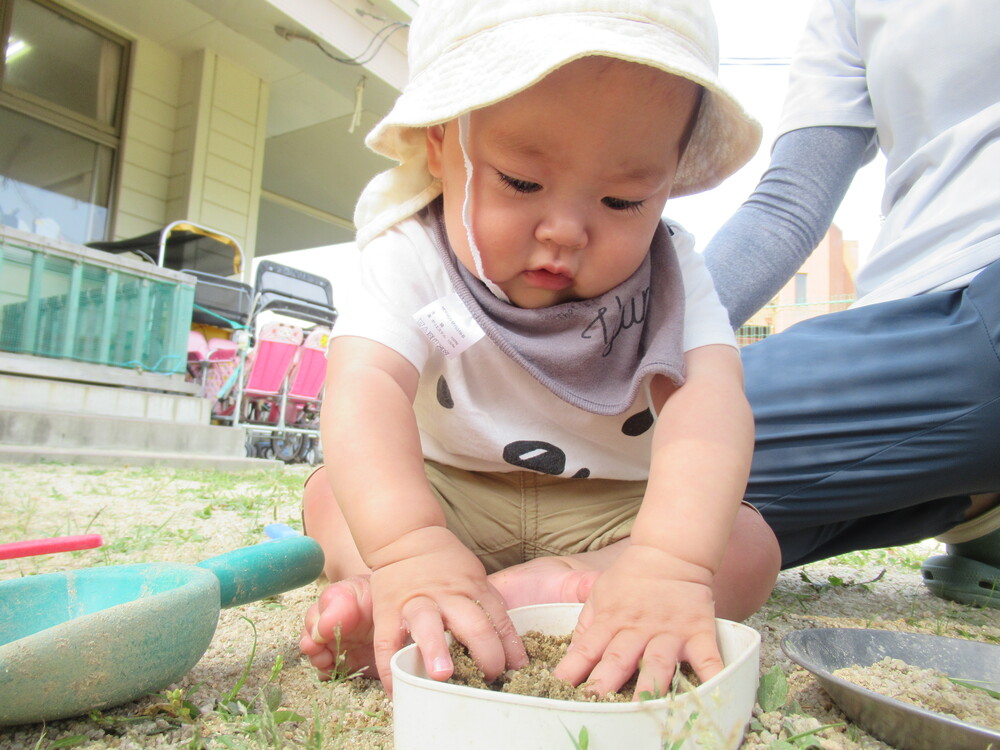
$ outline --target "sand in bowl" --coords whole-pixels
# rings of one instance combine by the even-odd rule
[[[889,656],[869,666],[856,666],[835,670],[833,675],[870,690],[928,711],[953,717],[968,723],[1000,732],[1000,700],[995,692],[977,687],[972,683],[950,677],[940,670],[920,668]]]
[[[618,690],[599,697],[587,692],[585,683],[575,687],[553,675],[553,671],[566,653],[571,639],[571,635],[549,635],[536,631],[530,631],[521,635],[529,660],[526,666],[516,670],[508,670],[491,683],[487,683],[482,672],[474,662],[464,645],[456,641],[452,643],[450,651],[455,665],[455,671],[449,683],[519,695],[574,701],[619,703],[632,701],[636,683],[635,675]],[[696,688],[700,682],[688,664],[684,663],[671,688],[671,693],[680,693]]]

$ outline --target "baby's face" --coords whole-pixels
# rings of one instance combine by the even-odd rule
[[[698,85],[639,64],[592,57],[569,63],[524,92],[472,114],[467,150],[473,165],[472,226],[486,275],[520,308],[537,308],[600,295],[627,279],[643,261],[670,191],[699,92]],[[431,172],[443,180],[446,230],[459,260],[475,274],[475,268],[462,220],[466,176],[456,122],[428,129],[428,155]]]

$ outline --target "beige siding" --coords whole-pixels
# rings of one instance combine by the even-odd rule
[[[251,183],[253,176],[252,166],[242,166],[210,154],[206,160],[206,171],[220,182],[235,188],[242,188]]]
[[[267,86],[259,77],[210,51],[202,51],[184,61],[177,115],[177,125],[167,212],[169,220],[188,219],[232,235],[241,245],[248,256],[252,254],[256,229],[266,121]]]
[[[118,239],[154,231],[175,220],[192,220],[233,235],[242,245],[247,256],[252,256],[259,208],[268,93],[267,84],[252,72],[206,49],[181,58],[148,39],[132,37],[133,50],[113,226],[114,237]],[[130,37],[128,30],[119,28],[111,19],[94,19]]]
[[[210,177],[205,180],[204,200],[209,202],[241,212],[245,215],[249,208],[249,192],[240,188],[235,188]]]
[[[114,233],[116,238],[133,236],[162,228],[167,220],[167,205],[172,156],[174,151],[181,60],[150,41],[139,39],[134,44],[133,64],[125,125],[120,178]]]

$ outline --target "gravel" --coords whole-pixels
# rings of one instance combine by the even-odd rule
[[[180,682],[161,693],[87,717],[0,729],[0,748],[13,750],[73,747],[87,750],[153,748],[392,748],[392,707],[378,683],[363,678],[321,683],[296,648],[303,613],[320,590],[316,583],[279,596],[221,612],[214,639],[198,664]],[[158,561],[192,562],[262,540],[264,524],[281,521],[299,529],[299,492],[309,467],[288,467],[244,475],[159,469],[39,465],[0,467],[0,540],[9,541],[81,533],[101,533],[106,544],[99,549],[0,562],[0,580],[85,566]],[[782,573],[770,601],[746,623],[762,633],[761,675],[778,665],[788,687],[787,699],[772,711],[756,706],[742,750],[784,750],[810,747],[850,750],[890,747],[849,722],[811,675],[793,664],[780,650],[780,637],[795,629],[818,627],[864,627],[961,637],[1000,644],[996,613],[938,599],[924,589],[917,569],[922,558],[942,551],[941,544],[926,542],[916,546],[854,554]],[[788,740],[807,733],[808,739]]]

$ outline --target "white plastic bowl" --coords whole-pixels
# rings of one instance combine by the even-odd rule
[[[573,750],[585,727],[589,750],[648,750],[704,748],[714,750],[737,750],[753,710],[758,681],[760,633],[741,624],[719,619],[717,623],[718,642],[726,668],[693,691],[662,699],[625,703],[594,703],[523,696],[440,682],[428,678],[415,644],[397,651],[391,661],[394,690],[394,742],[396,750],[457,750],[464,747],[479,750],[559,750]],[[511,609],[511,619],[520,634],[533,630],[552,635],[564,635],[573,632],[582,604],[548,604]]]

